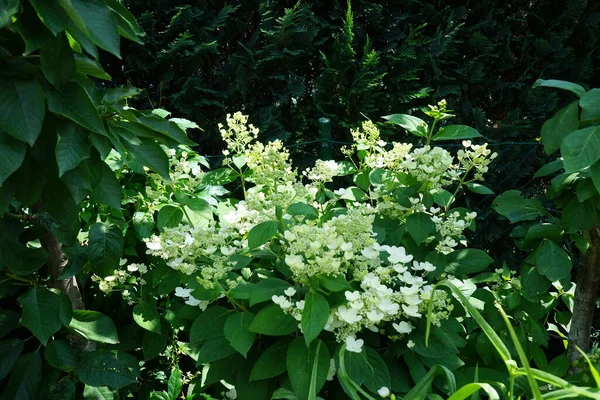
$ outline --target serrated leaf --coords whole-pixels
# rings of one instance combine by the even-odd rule
[[[56,333],[61,328],[60,309],[58,296],[55,293],[44,287],[34,287],[18,298],[18,300],[23,310],[21,324],[26,327],[39,339],[42,344],[46,345],[50,337]]]
[[[43,74],[50,83],[55,87],[60,89],[75,76],[75,59],[67,37],[65,33],[61,33],[56,37],[47,42],[42,48],[40,52],[40,57]]]
[[[12,77],[8,78],[0,77],[0,108],[2,111],[0,114],[0,129],[7,133],[16,139],[33,146],[40,134],[45,115],[46,109],[43,89],[37,80],[23,80]]]
[[[275,304],[271,304],[261,309],[254,319],[249,328],[250,331],[260,334],[271,336],[283,336],[294,332],[298,330],[298,322],[291,316],[283,312],[279,306]]]
[[[245,357],[253,344],[256,337],[256,333],[247,330],[254,319],[254,314],[247,312],[242,313],[236,313],[229,316],[225,322],[224,327],[224,333],[225,337],[233,348]]]
[[[564,167],[567,172],[575,172],[590,166],[600,159],[600,126],[594,126],[575,131],[566,136],[562,143],[560,148],[563,159]]]
[[[483,137],[477,130],[471,127],[464,125],[449,125],[440,129],[432,138],[433,141],[446,140],[450,140],[467,139]]]
[[[157,334],[161,334],[161,324],[160,315],[157,310],[155,302],[142,301],[136,305],[133,310],[133,318],[136,323],[141,327],[149,331]]]
[[[168,205],[161,208],[158,213],[157,221],[157,225],[158,229],[162,231],[165,228],[172,228],[178,226],[181,222],[183,218],[184,214],[181,208],[169,205]]]
[[[408,232],[418,245],[422,244],[435,230],[435,225],[430,216],[424,213],[415,213],[408,216],[406,220],[406,224]]]
[[[87,385],[94,386],[107,386],[114,389],[118,389],[127,385],[136,383],[140,375],[140,368],[136,358],[124,352],[118,351],[97,350],[90,352],[83,352],[80,362],[75,371],[79,379]]]
[[[60,91],[48,90],[48,107],[51,112],[61,115],[69,119],[83,127],[91,131],[102,135],[106,134],[103,122],[94,104],[85,89],[75,82],[70,82]]]
[[[305,305],[302,314],[302,329],[307,347],[311,342],[317,338],[326,325],[330,315],[330,309],[329,304],[325,298],[311,289],[305,296]]]
[[[182,387],[182,374],[178,367],[175,367],[172,371],[168,381],[168,394],[170,398],[174,400],[178,398],[181,393]]]
[[[113,270],[118,267],[123,250],[124,239],[119,227],[115,225],[107,225],[100,223],[96,223],[91,226],[89,233],[89,248],[90,260],[93,270],[97,271],[104,276],[112,274]]]
[[[58,139],[55,152],[59,170],[59,176],[63,176],[64,173],[78,166],[81,161],[90,157],[90,143],[88,137],[89,133],[77,125],[72,123],[68,123],[58,128]]]
[[[68,328],[73,330],[88,340],[103,343],[115,344],[119,343],[117,331],[113,321],[107,316],[97,311],[81,310],[75,310],[70,324]]]
[[[2,161],[0,164],[0,188],[10,175],[11,175],[20,167],[24,160],[26,151],[26,144],[1,131],[0,132],[0,157]]]
[[[247,237],[249,249],[254,249],[264,244],[273,238],[277,234],[279,225],[277,221],[266,221],[253,227],[249,232]]]

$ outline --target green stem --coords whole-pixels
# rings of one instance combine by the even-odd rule
[[[434,120],[430,129],[428,136],[427,135],[426,145],[428,145],[431,143],[433,136],[433,132],[436,125],[438,121],[438,119],[434,119]]]
[[[448,207],[454,202],[459,191],[461,187],[465,184],[467,175],[473,167],[474,166],[470,166],[465,172],[461,178],[461,179],[454,192],[448,204]]]
[[[195,227],[185,207],[185,206],[180,207],[185,215],[185,216],[189,223],[192,228],[196,228]]]
[[[36,282],[10,273],[7,273],[6,276],[18,281],[19,281],[34,285],[36,284]]]

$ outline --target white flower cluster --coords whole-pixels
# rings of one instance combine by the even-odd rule
[[[198,300],[191,295],[191,290],[180,287],[177,287],[175,291],[175,296],[185,299],[185,304],[192,306],[198,306],[203,312],[208,307],[209,301]]]
[[[137,264],[133,263],[128,265],[125,269],[115,269],[112,275],[109,275],[105,277],[101,277],[95,274],[91,276],[92,281],[97,283],[99,289],[103,292],[107,293],[120,288],[124,285],[133,285],[137,284],[142,285],[146,283],[141,277],[144,274],[148,271],[148,267],[144,264]],[[121,258],[120,265],[122,267],[127,264],[127,260]],[[136,272],[140,274],[140,277],[135,277],[132,273],[137,273]],[[126,298],[129,293],[127,292],[123,294]]]
[[[228,128],[226,130],[222,124],[218,125],[221,136],[226,143],[228,148],[229,149],[223,153],[227,156],[231,153],[238,154],[243,154],[245,149],[249,143],[256,139],[260,130],[251,124],[247,126],[248,116],[244,115],[240,112],[237,112],[232,115],[227,113],[226,120]]]
[[[475,145],[471,143],[472,142],[467,140],[462,142],[465,149],[458,150],[457,157],[463,169],[469,171],[474,168],[475,172],[473,180],[483,180],[483,174],[488,172],[488,165],[499,155],[496,153],[492,153],[490,149],[487,148],[487,143],[482,145]]]
[[[443,254],[448,254],[453,251],[458,244],[457,239],[463,236],[463,232],[472,222],[476,218],[477,214],[476,212],[472,212],[466,213],[464,219],[461,219],[460,213],[455,211],[441,216],[437,215],[440,210],[435,208],[430,209],[433,215],[432,220],[436,227],[436,231],[440,234],[442,238],[438,243],[435,250]]]
[[[304,171],[303,174],[311,181],[317,183],[322,183],[331,182],[335,176],[339,175],[341,169],[341,165],[332,160],[328,160],[326,161],[318,159],[315,164],[315,166]]]

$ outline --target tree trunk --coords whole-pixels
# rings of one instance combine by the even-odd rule
[[[596,306],[596,299],[599,283],[600,285],[600,225],[587,230],[586,235],[590,246],[584,255],[576,271],[576,286],[572,319],[570,324],[569,343],[567,353],[568,358],[571,363],[581,357],[577,347],[586,353],[589,351],[590,343],[591,330],[594,319],[594,313]]]

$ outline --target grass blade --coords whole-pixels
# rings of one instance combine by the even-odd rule
[[[485,392],[490,400],[499,400],[500,398],[497,392],[491,385],[484,383],[471,383],[462,387],[446,400],[464,400],[473,394],[478,393],[481,389]]]

